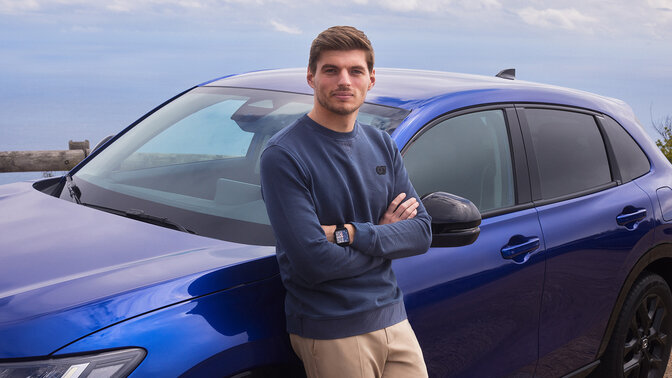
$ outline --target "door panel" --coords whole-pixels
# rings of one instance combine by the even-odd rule
[[[580,109],[528,105],[517,108],[528,158],[532,197],[537,209],[546,245],[546,272],[540,313],[539,358],[536,375],[543,377],[561,376],[593,362],[598,358],[597,353],[618,294],[629,270],[627,260],[633,253],[639,256],[651,245],[650,231],[653,223],[651,202],[648,196],[633,182],[621,184],[623,176],[616,162],[620,157],[614,153],[613,146],[605,140],[606,131],[597,121],[601,115]]]
[[[393,262],[399,284],[404,293],[409,319],[418,336],[431,377],[484,377],[513,375],[532,376],[537,362],[539,313],[544,273],[544,241],[536,212],[530,201],[529,184],[521,133],[513,107],[499,106],[479,109],[472,109],[440,118],[421,130],[404,149],[404,162],[415,189],[421,195],[442,191],[462,196],[473,202],[486,217],[482,222],[480,235],[474,244],[457,248],[432,248],[426,254]]]
[[[633,181],[626,184],[575,199],[538,207],[540,221],[546,242],[547,267],[541,312],[539,376],[558,376],[594,361],[612,309],[627,273],[625,260],[634,251],[639,254],[648,248],[652,239],[646,233],[652,229],[652,211],[650,199]],[[628,208],[646,213],[645,218],[618,226],[617,218]]]
[[[544,273],[543,239],[535,210],[530,209],[486,219],[481,224],[481,234],[473,245],[456,248],[432,248],[426,254],[396,261],[392,264],[400,286],[404,292],[409,318],[420,342],[431,377],[466,377],[505,376],[517,372],[522,376],[533,376],[537,358],[538,316]],[[523,236],[540,238],[540,246],[521,263],[502,257],[501,249],[506,246],[514,235],[513,230]]]

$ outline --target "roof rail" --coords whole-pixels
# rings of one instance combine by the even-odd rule
[[[505,69],[500,71],[496,76],[504,79],[513,80],[515,79],[516,72],[515,68],[508,68],[510,69]]]

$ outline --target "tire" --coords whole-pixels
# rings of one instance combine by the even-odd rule
[[[669,357],[672,344],[672,295],[669,287],[664,279],[656,274],[647,273],[639,278],[632,287],[623,305],[609,343],[597,372],[600,377],[630,378],[639,377],[646,377],[650,378],[663,377]]]

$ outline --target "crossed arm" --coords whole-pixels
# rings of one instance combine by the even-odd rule
[[[388,207],[378,223],[379,225],[395,223],[402,220],[414,218],[417,214],[417,210],[419,203],[415,197],[412,197],[406,201],[402,202],[406,197],[406,193],[401,193],[396,197],[395,197]],[[334,233],[336,229],[337,225],[321,225],[327,239],[330,243],[335,243],[334,237]],[[344,227],[348,230],[350,242],[352,244],[356,235],[355,227],[351,224],[345,224]]]
[[[278,259],[289,263],[294,273],[308,284],[316,284],[330,280],[356,276],[388,262],[392,259],[410,256],[423,253],[428,249],[431,241],[430,218],[422,206],[415,198],[417,196],[403,170],[400,174],[398,181],[409,184],[396,189],[402,193],[392,201],[378,223],[370,222],[352,222],[348,224],[351,240],[355,242],[348,246],[342,247],[333,243],[334,225],[321,225],[316,213],[312,195],[306,182],[301,166],[284,147],[272,146],[264,151],[261,161],[262,192],[267,209],[278,245]],[[406,196],[411,197],[404,202]]]

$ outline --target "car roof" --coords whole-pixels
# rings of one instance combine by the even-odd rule
[[[376,82],[374,87],[367,95],[367,102],[412,110],[434,102],[453,102],[452,109],[477,104],[511,102],[528,102],[562,104],[592,109],[609,113],[608,109],[622,108],[625,104],[618,100],[578,90],[531,82],[478,75],[423,70],[388,68],[376,68]],[[306,83],[306,68],[283,69],[258,71],[228,76],[204,83],[201,85],[251,88],[313,94],[313,90]],[[452,99],[461,101],[448,101]]]

